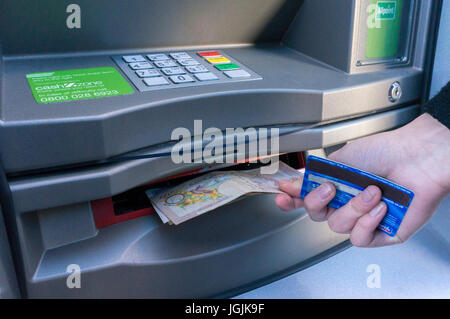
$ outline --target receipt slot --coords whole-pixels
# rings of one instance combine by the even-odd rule
[[[228,297],[267,283],[310,266],[348,247],[348,236],[331,232],[326,223],[314,223],[302,209],[286,214],[276,208],[273,195],[253,196],[230,204],[176,226],[163,224],[144,195],[146,190],[158,184],[176,183],[225,166],[214,163],[197,162],[177,164],[168,156],[151,156],[155,154],[170,154],[173,146],[172,133],[179,127],[194,133],[194,121],[201,120],[204,128],[215,128],[226,134],[227,129],[244,128],[236,134],[245,139],[246,128],[279,128],[279,159],[294,167],[302,168],[305,152],[320,149],[324,155],[351,140],[404,125],[417,116],[428,71],[425,57],[431,42],[430,31],[436,22],[438,11],[433,2],[398,1],[376,12],[382,28],[369,35],[366,22],[374,1],[290,0],[208,0],[96,1],[78,0],[76,8],[67,11],[67,3],[46,0],[37,2],[3,1],[0,12],[0,108],[1,212],[5,222],[0,229],[1,247],[12,247],[0,253],[0,291],[3,295],[27,298],[165,298]],[[387,37],[388,32],[398,38],[395,52],[374,53],[370,47]],[[78,268],[82,286],[67,285],[67,280]],[[236,163],[225,168],[243,168]]]

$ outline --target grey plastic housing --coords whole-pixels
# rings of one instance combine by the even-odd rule
[[[0,299],[5,299],[20,298],[20,293],[16,275],[10,249],[9,240],[7,234],[2,210],[0,209],[0,272]]]
[[[260,47],[244,47],[223,49],[226,53],[261,75],[262,80],[135,93],[130,95],[59,103],[39,104],[34,100],[25,78],[27,73],[66,69],[76,69],[103,66],[116,66],[109,55],[49,58],[33,59],[7,59],[4,64],[4,79],[3,90],[9,94],[2,95],[2,120],[0,124],[0,149],[5,170],[10,173],[100,160],[141,148],[169,141],[172,131],[178,127],[184,127],[193,132],[194,119],[202,119],[204,128],[215,127],[221,129],[241,127],[254,127],[334,121],[344,118],[395,107],[419,99],[422,75],[419,69],[405,68],[352,76],[319,63],[286,47],[277,44]],[[403,97],[395,103],[389,101],[388,94],[391,84],[397,81],[401,83],[403,90]]]
[[[116,195],[138,186],[156,180],[206,166],[208,165],[204,163],[189,163],[175,164],[170,157],[155,157],[132,160],[133,156],[139,156],[143,157],[147,154],[160,153],[158,154],[170,153],[172,144],[163,144],[127,154],[130,159],[75,169],[58,171],[35,175],[14,177],[10,178],[11,191],[17,214],[39,209],[39,210],[84,202]],[[290,126],[280,129],[279,153],[288,153],[322,148],[340,144],[356,138],[373,134],[388,130],[404,125],[416,117],[419,113],[420,109],[417,104],[409,107],[326,125],[305,130],[302,126]],[[238,156],[244,156],[248,153],[241,153],[237,146],[234,150]],[[267,154],[271,154],[270,148]]]
[[[347,236],[331,232],[326,223],[312,222],[303,209],[287,214],[275,207],[273,195],[254,196],[220,208],[190,221],[177,226],[164,225],[155,214],[99,229],[95,227],[90,200],[113,196],[148,182],[203,166],[204,164],[176,165],[166,158],[150,158],[44,174],[45,176],[23,176],[10,179],[12,196],[16,206],[15,217],[17,221],[22,255],[25,264],[26,290],[29,297],[82,297],[191,298],[196,297],[229,296],[300,269],[319,261],[348,246]],[[280,138],[280,153],[289,152],[341,144],[354,138],[401,126],[417,116],[419,109],[418,105],[305,130]],[[66,281],[70,274],[67,267],[74,264],[81,267],[81,288],[67,288]],[[155,147],[134,154],[152,153]],[[157,146],[160,153],[171,146]],[[291,127],[284,130],[298,130]]]
[[[401,22],[401,33],[399,41],[399,51],[397,56],[392,59],[366,59],[365,54],[366,37],[367,33],[368,9],[371,0],[317,0],[315,1],[305,1],[283,38],[283,43],[290,47],[340,70],[353,74],[371,72],[400,67],[411,66],[422,68],[427,34],[430,23],[430,13],[432,9],[432,1],[425,1],[411,0],[403,3]],[[350,23],[341,23],[346,20]]]
[[[345,243],[334,249],[329,248],[344,242],[348,236],[330,233],[326,224],[315,223],[308,218],[305,211],[301,210],[285,214],[279,212],[274,203],[273,197],[263,195],[241,201],[218,209],[212,213],[177,226],[162,225],[157,215],[146,216],[99,230],[96,236],[57,247],[47,247],[43,242],[40,247],[45,252],[33,272],[28,274],[30,278],[27,285],[28,297],[33,298],[195,298],[232,295],[250,284],[295,266],[300,267],[312,262],[312,257],[328,250],[327,256],[345,247]],[[66,282],[69,274],[67,266],[77,264],[81,269],[81,288],[68,288]],[[62,223],[52,231],[64,232],[65,228],[73,225]],[[27,239],[40,241],[37,232]],[[45,220],[33,220],[40,225],[47,225]]]
[[[333,66],[344,71],[350,71],[352,48],[352,41],[354,29],[355,7],[359,1],[349,0],[342,0],[338,1],[328,0],[318,0],[316,1],[306,1],[291,24],[283,40],[287,45],[318,60]],[[342,21],[350,21],[353,23],[342,23]]]
[[[133,51],[145,48],[169,48],[185,46],[222,46],[228,44],[242,44],[279,42],[294,16],[302,4],[304,0],[227,0],[226,2],[215,0],[134,0],[126,2],[119,0],[102,0],[98,1],[76,0],[81,12],[81,28],[68,28],[65,23],[70,14],[66,12],[69,2],[53,0],[42,0],[38,1],[1,1],[0,6],[0,41],[4,44],[4,55],[22,55],[76,53],[86,53],[101,50]]]
[[[348,59],[353,59],[352,42],[357,37],[353,29],[355,17],[349,14],[358,8],[352,0],[339,1],[339,7],[332,11],[337,2],[328,0],[308,1],[231,1],[223,8],[221,1],[172,1],[135,1],[130,10],[121,10],[123,4],[118,1],[107,2],[109,10],[100,10],[101,2],[80,1],[84,26],[80,29],[67,29],[63,18],[67,16],[63,2],[43,1],[29,4],[28,10],[24,10],[22,2],[2,2],[1,21],[11,26],[0,28],[0,41],[3,51],[0,70],[1,95],[0,106],[0,149],[3,165],[9,174],[96,161],[168,141],[171,133],[177,126],[192,129],[194,119],[202,119],[205,127],[229,128],[314,123],[333,121],[397,107],[413,102],[421,98],[422,66],[430,8],[424,3],[415,21],[414,44],[408,64],[397,66],[370,66],[355,73],[348,73]],[[29,73],[108,66],[116,67],[111,56],[173,50],[194,50],[206,48],[219,49],[260,75],[262,80],[135,93],[130,95],[57,103],[39,104],[35,101],[25,77]],[[402,84],[403,94],[401,99],[392,104],[388,97],[389,87],[395,82]],[[41,8],[45,8],[49,15],[45,29],[40,22]],[[11,23],[18,12],[25,15],[22,23]],[[209,7],[211,14],[198,14],[198,7]],[[319,34],[327,34],[332,29],[331,36],[337,43],[322,38]],[[130,21],[121,28],[114,28],[116,21]],[[317,34],[306,28],[300,21],[307,21]],[[170,16],[180,11],[181,18],[175,22]],[[202,31],[194,32],[188,28],[190,22]],[[170,13],[150,20],[158,12]],[[174,35],[171,29],[181,30],[183,37],[179,34]],[[335,21],[340,21],[342,28],[335,28]],[[159,23],[163,27],[155,29],[153,23]],[[147,12],[145,19],[138,12]],[[323,21],[317,27],[314,21]]]
[[[116,195],[157,179],[201,167],[206,164],[176,165],[167,157],[107,162],[118,156],[129,156],[171,151],[170,135],[174,128],[183,127],[193,131],[194,119],[203,119],[203,128],[278,127],[285,134],[280,140],[280,152],[298,152],[338,145],[356,138],[392,129],[408,123],[420,113],[416,102],[422,97],[423,61],[430,21],[429,5],[423,4],[414,21],[413,43],[408,62],[399,66],[355,66],[356,17],[361,7],[356,0],[335,1],[331,0],[229,0],[225,6],[223,0],[77,1],[81,9],[82,29],[66,28],[66,2],[45,0],[41,1],[1,1],[0,6],[0,158],[7,172],[15,209],[6,213],[16,220],[20,251],[13,251],[23,259],[23,290],[32,298],[55,297],[186,297],[227,296],[310,265],[348,246],[347,236],[332,233],[325,223],[313,223],[302,209],[286,215],[275,206],[272,194],[249,198],[221,208],[176,227],[163,225],[155,214],[99,229],[95,227],[90,201]],[[261,76],[261,80],[141,92],[125,96],[39,105],[34,99],[25,77],[27,73],[98,67],[116,66],[112,56],[176,50],[195,50],[218,49]],[[81,267],[81,289],[67,287],[68,266],[74,264]],[[389,100],[389,89],[394,82],[399,82],[403,91],[402,98],[394,103]],[[2,256],[0,262],[0,271],[12,272]],[[7,286],[0,276],[0,289]]]

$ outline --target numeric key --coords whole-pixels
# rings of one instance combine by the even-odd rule
[[[134,70],[146,69],[150,69],[154,67],[148,62],[137,62],[135,63],[130,63],[129,66]]]
[[[176,84],[192,82],[194,82],[194,79],[188,75],[177,75],[175,76],[171,76],[169,77],[172,82]]]

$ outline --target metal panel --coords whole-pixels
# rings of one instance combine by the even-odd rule
[[[34,176],[14,178],[10,180],[11,189],[17,213],[38,209],[43,209],[65,205],[107,197],[115,195],[137,186],[157,179],[200,167],[206,164],[175,164],[167,157],[160,157],[118,162],[114,162],[110,164],[82,169],[67,170],[60,173],[46,174]],[[298,131],[302,126],[285,127],[280,132],[280,152],[286,153],[326,147],[345,142],[349,140],[391,129],[407,123],[417,116],[419,110],[419,106],[412,106],[403,109],[386,112],[348,121],[302,131]],[[171,145],[161,145],[128,155],[141,155],[156,153],[170,153]],[[290,131],[296,131],[292,134],[286,134]]]
[[[27,287],[29,298],[190,298],[208,297],[222,294],[294,267],[301,267],[324,258],[322,252],[333,253],[329,249],[345,241],[349,236],[331,232],[326,223],[316,223],[309,219],[304,210],[298,210],[287,214],[276,207],[272,194],[251,197],[221,208],[178,226],[163,225],[156,215],[147,216],[101,229],[96,237],[51,249],[42,250],[40,263],[28,270]],[[70,273],[66,268],[73,263],[81,268],[80,288],[68,288],[66,281]],[[28,238],[36,241],[40,238]]]
[[[74,58],[10,59],[4,64],[3,83],[4,92],[8,92],[0,102],[1,115],[0,128],[0,148],[5,168],[8,173],[100,160],[134,150],[169,141],[173,129],[181,126],[193,131],[194,119],[202,119],[204,127],[230,128],[309,123],[340,119],[411,103],[420,98],[421,72],[415,68],[405,68],[365,74],[351,75],[332,69],[290,49],[279,45],[270,45],[262,47],[230,48],[223,51],[259,74],[262,80],[142,92],[136,92],[130,95],[57,103],[39,104],[34,100],[25,78],[28,73],[67,69],[77,69],[102,66],[115,66],[109,55],[87,56]],[[392,83],[397,81],[401,83],[403,90],[403,97],[393,104],[388,98],[388,92]]]
[[[20,293],[11,254],[9,242],[1,209],[0,210],[0,275],[0,299],[7,298],[20,298]]]
[[[41,0],[39,1],[0,1],[0,40],[5,46],[5,54],[12,55],[90,51],[158,47],[172,47],[188,45],[200,46],[204,45],[269,42],[278,42],[301,4],[302,0],[184,0],[134,0],[125,2],[121,0],[78,0],[74,2],[80,7],[81,27],[71,29],[66,26],[66,20],[69,16],[65,9],[71,2],[55,0]]]
[[[284,43],[296,50],[339,69],[348,72],[350,69],[350,62],[352,51],[352,44],[354,17],[354,12],[355,0],[342,0],[338,1],[330,0],[306,0],[293,21],[283,39]]]

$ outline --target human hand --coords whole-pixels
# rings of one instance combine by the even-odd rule
[[[415,195],[395,237],[391,237],[375,229],[386,214],[386,205],[380,201],[382,195],[380,189],[375,186],[370,186],[352,199],[349,203],[337,210],[327,206],[337,192],[331,183],[325,183],[306,196],[304,200],[299,198],[302,180],[280,182],[280,189],[287,194],[278,194],[275,200],[277,205],[283,210],[288,211],[304,206],[313,221],[328,221],[329,227],[337,233],[348,233],[353,246],[370,247],[383,246],[403,242],[409,238],[428,221],[440,203],[450,191],[450,131],[427,113],[403,127],[396,130],[358,139],[349,143],[334,153],[330,154],[329,159],[358,168],[388,179],[412,190]]]

